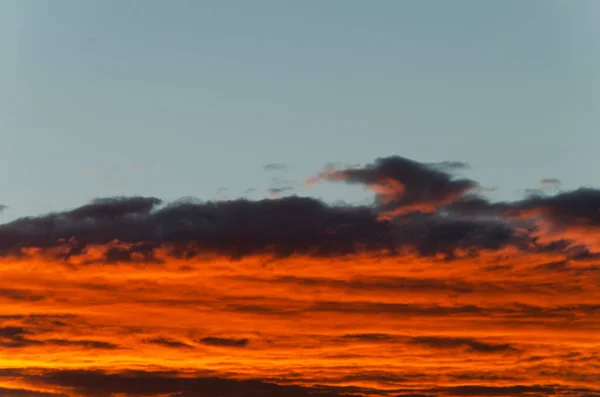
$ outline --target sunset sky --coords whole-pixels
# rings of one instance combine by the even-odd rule
[[[600,183],[598,179],[600,136],[600,2],[593,0],[379,0],[375,1],[0,0],[0,367],[0,397],[600,397]]]

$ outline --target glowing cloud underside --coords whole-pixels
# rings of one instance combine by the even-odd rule
[[[185,202],[166,204],[155,198],[129,197],[102,199],[70,211],[17,220],[0,226],[0,396],[94,397],[129,396],[209,397],[470,396],[600,396],[600,261],[597,254],[600,234],[600,190],[588,189],[531,196],[516,202],[492,202],[480,195],[478,182],[454,176],[464,165],[460,163],[427,164],[392,156],[362,167],[328,168],[309,181],[362,184],[376,194],[373,206],[331,206],[311,198],[291,197],[263,201]]]

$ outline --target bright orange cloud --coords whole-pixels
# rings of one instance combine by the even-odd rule
[[[317,178],[359,183],[373,189],[376,195],[373,206],[332,206],[311,198],[293,197],[262,201],[182,202],[164,205],[157,198],[125,197],[97,200],[73,210],[18,220],[0,226],[0,395],[10,397],[226,397],[515,396],[600,397],[600,268],[597,251],[600,191],[586,189],[496,204],[470,191],[479,184],[450,174],[464,165],[456,163],[424,164],[396,157],[377,160],[373,165],[328,171]]]

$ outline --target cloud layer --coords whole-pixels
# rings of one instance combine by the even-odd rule
[[[589,187],[547,195],[540,192],[512,202],[492,202],[484,195],[479,183],[459,175],[468,169],[462,162],[423,163],[398,156],[378,159],[364,166],[329,166],[308,181],[358,184],[375,193],[372,205],[328,204],[310,197],[295,196],[254,201],[244,199],[207,202],[188,200],[166,203],[155,197],[116,197],[100,199],[72,210],[19,219],[0,225],[0,348],[0,394],[4,396],[92,397],[143,396],[154,397],[363,396],[600,396],[600,265],[599,261],[600,191]],[[264,169],[284,170],[283,164],[271,164]],[[558,186],[557,181],[548,179],[543,183]]]

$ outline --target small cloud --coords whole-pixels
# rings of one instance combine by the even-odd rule
[[[200,343],[208,345],[224,347],[243,347],[247,346],[248,342],[248,338],[243,338],[237,339],[233,338],[211,337],[206,337],[197,341]]]
[[[145,340],[145,343],[153,344],[172,348],[178,348],[193,349],[193,346],[187,344],[183,342],[173,339],[165,337],[156,337],[158,338],[154,338]]]
[[[466,348],[474,352],[477,352],[482,354],[493,353],[499,353],[517,350],[509,344],[492,344],[472,338],[451,337],[423,336],[421,337],[414,337],[409,340],[410,344],[420,345],[435,349],[445,349]]]
[[[286,164],[282,163],[272,163],[264,166],[263,169],[266,171],[283,171],[288,169],[288,167]]]
[[[285,187],[271,188],[267,189],[267,192],[271,197],[276,198],[280,197],[281,195],[291,191],[295,189],[294,188],[290,186],[283,186]]]
[[[61,346],[76,346],[81,347],[86,349],[109,350],[119,349],[119,346],[115,344],[103,341],[91,340],[72,340],[54,339],[51,340],[42,341],[43,343],[52,345]]]
[[[539,184],[543,185],[547,185],[560,186],[561,184],[560,180],[559,180],[555,178],[544,178],[539,181]]]
[[[1,204],[0,205],[0,213],[8,209],[9,207],[5,205]]]
[[[469,169],[471,168],[469,164],[465,162],[455,161],[441,161],[443,162],[430,163],[426,164],[433,168],[437,168],[438,169],[447,171],[463,169]]]

